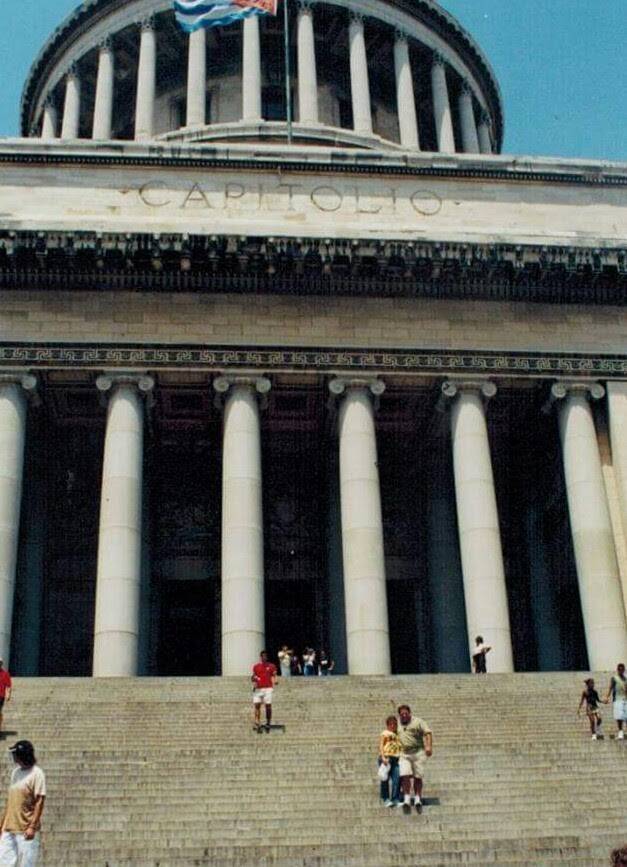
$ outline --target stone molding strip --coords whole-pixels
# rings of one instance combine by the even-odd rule
[[[351,378],[355,372],[443,375],[449,376],[453,374],[527,378],[623,379],[627,378],[627,355],[591,355],[571,353],[524,353],[489,351],[452,351],[429,349],[387,349],[248,346],[203,346],[177,344],[154,346],[133,344],[115,345],[95,344],[9,343],[0,343],[0,372],[5,368],[25,367],[37,370],[48,370],[81,367],[98,371],[120,369],[130,372],[135,366],[140,372],[173,369],[190,369],[221,373],[226,369],[259,370],[267,373],[312,370]]]

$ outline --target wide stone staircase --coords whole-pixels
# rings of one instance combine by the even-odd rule
[[[255,734],[251,725],[251,688],[247,678],[99,680],[79,679],[17,679],[5,716],[6,744],[22,737],[33,741],[49,783],[43,835],[45,867],[157,867],[203,865],[219,867],[421,867],[425,865],[608,865],[610,848],[627,843],[627,741],[614,741],[610,707],[605,710],[606,740],[591,742],[585,717],[574,716],[584,674],[548,674],[298,678],[280,682],[275,695],[275,721],[285,723],[285,731]],[[378,736],[391,709],[404,701],[434,729],[434,755],[428,764],[423,815],[381,807],[375,775]],[[604,690],[608,676],[597,676]]]

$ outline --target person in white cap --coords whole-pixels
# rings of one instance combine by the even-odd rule
[[[3,661],[0,657],[0,732],[2,731],[3,719],[3,710],[5,702],[11,701],[12,681],[10,674],[3,666]]]
[[[0,826],[0,866],[5,867],[36,867],[40,844],[39,837],[40,826],[46,792],[45,774],[37,764],[33,744],[26,740],[20,740],[9,749],[16,766],[12,772],[7,801]]]

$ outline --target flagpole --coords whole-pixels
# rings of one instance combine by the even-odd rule
[[[284,41],[285,63],[286,110],[287,116],[287,138],[288,144],[292,144],[292,106],[291,83],[290,58],[289,45],[289,27],[288,4],[288,0],[283,0],[284,12]]]

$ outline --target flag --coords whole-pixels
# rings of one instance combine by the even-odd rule
[[[277,9],[277,0],[174,0],[173,5],[177,22],[182,29],[187,32],[193,32],[199,29],[226,25],[232,22],[249,16],[267,14],[276,15]]]

